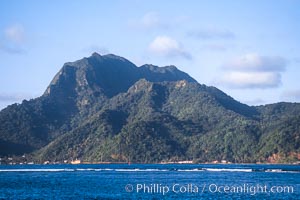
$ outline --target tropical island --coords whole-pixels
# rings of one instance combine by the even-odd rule
[[[74,62],[65,63],[62,68],[53,79],[43,95],[37,98],[8,106],[0,112],[0,155],[2,164],[27,163],[70,163],[77,160],[81,163],[165,163],[172,162],[177,163],[185,161],[196,163],[299,163],[300,157],[300,104],[283,102],[259,106],[249,106],[239,102],[215,87],[201,84],[187,74],[179,70],[174,66],[159,67],[154,65],[145,65],[138,67],[126,59],[112,54],[102,55],[95,53],[91,56]]]

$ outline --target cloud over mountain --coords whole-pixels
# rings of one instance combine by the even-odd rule
[[[160,56],[171,57],[181,57],[187,59],[191,59],[192,57],[190,53],[185,50],[182,44],[178,42],[174,39],[170,37],[166,36],[157,36],[151,43],[149,46],[149,51],[155,54]]]
[[[278,87],[281,85],[281,73],[285,71],[288,62],[285,58],[278,56],[263,56],[256,54],[246,54],[239,57],[233,59],[223,65],[222,68],[224,70],[224,74],[221,78],[220,83],[225,85],[231,88],[241,88],[262,89]]]
[[[234,72],[229,72],[224,74],[221,80],[223,84],[224,83],[227,86],[231,88],[258,88],[263,89],[268,88],[272,88],[280,86],[281,82],[281,77],[280,73],[266,72],[240,72],[232,71]]]
[[[262,71],[267,72],[265,71],[272,72],[280,72],[285,70],[287,64],[287,60],[282,57],[278,56],[262,56],[255,53],[249,53],[251,54],[246,54],[239,57],[233,59],[224,65],[223,68],[226,69],[240,71],[248,71],[246,72],[253,71]]]

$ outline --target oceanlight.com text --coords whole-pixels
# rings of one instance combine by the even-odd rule
[[[166,195],[170,193],[181,194],[193,193],[196,194],[206,193],[217,194],[215,193],[224,194],[234,193],[241,194],[247,194],[252,195],[261,194],[265,193],[265,194],[288,193],[294,193],[295,191],[293,186],[288,186],[274,185],[274,186],[259,184],[253,184],[231,185],[221,185],[212,183],[210,184],[195,184],[191,183],[187,184],[181,184],[175,183],[171,185],[166,184],[154,183],[149,184],[141,183],[136,184],[127,184],[125,187],[125,191],[130,193],[149,194],[157,194]]]

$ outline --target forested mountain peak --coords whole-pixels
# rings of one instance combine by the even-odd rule
[[[226,160],[232,162],[291,162],[298,161],[300,157],[300,104],[283,103],[254,107],[239,102],[215,87],[202,85],[186,73],[171,65],[163,67],[147,64],[138,67],[127,59],[112,54],[102,55],[94,52],[91,56],[72,62],[67,62],[55,76],[41,97],[10,106],[0,112],[0,155],[5,156],[29,154],[35,161],[42,162],[46,160],[55,161],[71,160],[77,158],[88,162],[109,161],[154,162],[184,160],[192,160],[196,162],[209,162],[217,160]]]

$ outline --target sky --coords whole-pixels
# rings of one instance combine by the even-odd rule
[[[159,66],[175,65],[179,69],[186,72],[201,84],[217,87],[240,102],[250,105],[261,105],[279,102],[300,102],[300,11],[300,1],[294,0],[222,0],[188,0],[184,1],[174,0],[161,1],[157,0],[136,0],[92,1],[66,0],[62,1],[54,0],[2,0],[0,4],[0,110],[8,105],[41,96],[56,73],[60,70],[64,63],[74,61],[90,56],[94,51],[102,55],[110,53],[124,57],[138,66],[145,64],[153,64]]]

